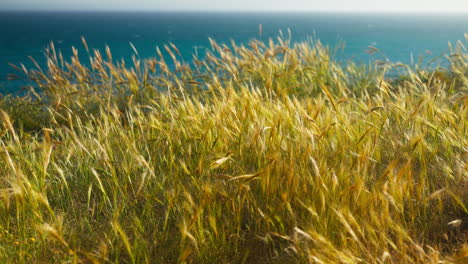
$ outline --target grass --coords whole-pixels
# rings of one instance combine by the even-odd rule
[[[365,66],[337,63],[329,49],[318,42],[293,44],[282,38],[266,43],[253,41],[247,46],[213,44],[206,58],[195,58],[192,65],[182,62],[177,47],[170,45],[163,50],[173,61],[166,62],[160,50],[156,59],[140,60],[135,56],[131,66],[114,59],[108,49],[104,55],[84,47],[90,58],[89,67],[80,62],[77,49],[71,60],[66,60],[51,46],[47,53],[48,67],[28,70],[20,66],[17,78],[28,79],[34,86],[29,95],[21,97],[6,96],[1,99],[0,178],[0,262],[5,263],[466,263],[468,255],[468,189],[467,164],[468,54],[459,42],[447,57],[449,66],[433,70],[388,64]],[[401,78],[387,77],[396,66],[406,72]]]

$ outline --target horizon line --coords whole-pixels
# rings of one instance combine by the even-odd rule
[[[443,11],[427,10],[324,10],[280,10],[250,10],[244,9],[234,10],[218,9],[220,10],[206,9],[154,9],[148,10],[150,9],[50,9],[42,8],[36,9],[8,8],[4,9],[0,8],[0,12],[97,12],[110,13],[114,12],[141,13],[266,13],[264,14],[273,13],[314,13],[331,14],[335,13],[360,14],[468,14],[468,10],[447,10]]]

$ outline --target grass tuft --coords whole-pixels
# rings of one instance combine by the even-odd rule
[[[89,50],[84,39],[85,50],[90,56],[89,65],[80,61],[77,48],[68,62],[51,46],[47,51],[47,68],[29,69],[19,66],[17,77],[27,79],[33,84],[29,94],[22,97],[5,96],[0,99],[0,262],[9,263],[309,263],[466,263],[468,256],[468,181],[467,172],[468,56],[461,43],[452,48],[447,68],[425,69],[385,63],[364,66],[334,61],[331,50],[319,42],[291,44],[286,38],[268,42],[252,41],[248,46],[222,45],[210,40],[212,47],[204,58],[194,57],[193,64],[183,63],[178,48],[171,44],[157,50],[159,59],[141,60],[137,55],[130,66],[116,60],[107,47],[105,56]],[[397,76],[387,74],[395,69],[403,75]],[[163,52],[167,52],[172,61],[166,63]]]

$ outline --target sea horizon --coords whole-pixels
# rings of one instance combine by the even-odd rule
[[[387,14],[392,15],[396,14],[411,15],[468,15],[468,11],[434,11],[398,10],[362,10],[358,11],[352,10],[249,10],[226,10],[228,9],[220,10],[212,10],[202,9],[198,10],[184,9],[159,9],[161,10],[153,9],[149,10],[143,9],[110,9],[105,9],[0,9],[0,13],[17,12],[40,13],[48,12],[53,13],[129,13],[202,13],[211,14],[216,13],[249,14],[341,14],[374,15]]]

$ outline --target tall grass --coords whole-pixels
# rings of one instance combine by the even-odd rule
[[[156,51],[157,58],[142,61],[134,57],[132,65],[114,59],[108,48],[105,55],[88,49],[85,40],[83,52],[90,54],[89,67],[79,60],[78,49],[68,61],[51,46],[47,53],[47,68],[26,69],[20,66],[17,78],[27,78],[32,84],[30,96],[1,98],[0,221],[0,263],[373,263],[466,263],[468,255],[467,201],[468,197],[467,157],[468,57],[461,42],[453,48],[448,67],[437,71],[406,67],[405,78],[388,78],[387,74],[395,65],[362,66],[335,62],[330,50],[319,42],[292,44],[286,39],[267,42],[252,41],[248,46],[224,45],[211,41],[212,47],[205,58],[194,58],[193,64],[183,63],[177,47],[170,45]],[[172,61],[166,61],[163,52],[169,55]]]

